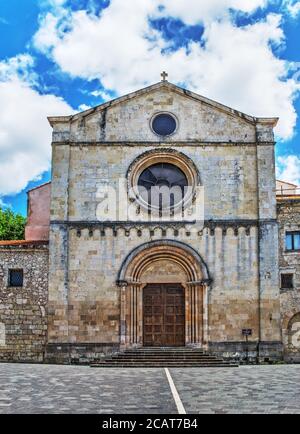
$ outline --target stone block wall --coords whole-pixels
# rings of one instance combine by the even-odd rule
[[[293,274],[293,289],[281,289],[280,294],[282,332],[284,348],[284,357],[286,361],[295,362],[300,362],[300,251],[289,252],[285,249],[285,235],[286,231],[300,231],[300,198],[290,198],[279,197],[277,206],[279,227],[279,242],[280,246],[279,253],[279,269],[280,273]]]
[[[0,361],[31,362],[43,362],[47,335],[47,314],[48,292],[48,244],[44,242],[26,242],[0,242]],[[9,269],[23,269],[23,287],[15,287],[9,286]]]
[[[207,303],[209,343],[214,350],[225,354],[234,352],[234,343],[238,351],[244,347],[243,328],[252,328],[252,347],[261,342],[261,357],[281,358],[281,348],[278,275],[278,249],[275,186],[273,119],[254,119],[201,97],[166,84],[159,85],[72,117],[50,118],[53,129],[53,167],[50,232],[49,309],[48,348],[52,350],[70,346],[89,345],[113,347],[120,342],[120,289],[116,283],[118,273],[123,262],[133,249],[152,240],[175,239],[193,248],[207,265],[213,280],[208,292]],[[140,217],[139,222],[125,221],[117,216],[108,222],[97,219],[97,207],[99,203],[98,188],[102,185],[117,186],[120,178],[129,181],[130,167],[145,153],[159,153],[162,149],[172,154],[183,154],[199,171],[199,183],[204,189],[204,229],[193,231],[193,225],[182,224],[176,234],[171,222],[164,224],[147,223],[137,202],[130,203]],[[176,133],[163,139],[154,134],[149,125],[154,114],[165,111],[173,113],[178,122]],[[116,203],[126,203],[127,197],[121,196]]]
[[[84,142],[91,140],[97,142],[126,142],[130,141],[139,142],[157,142],[161,140],[152,130],[150,126],[152,117],[159,112],[171,111],[178,121],[176,134],[166,139],[171,142],[182,141],[180,142],[193,141],[212,142],[221,141],[227,136],[234,142],[256,142],[256,133],[250,118],[226,108],[210,100],[200,98],[174,86],[165,83],[163,87],[159,85],[150,89],[145,89],[141,92],[131,94],[130,98],[125,97],[116,104],[107,104],[105,108],[99,107],[88,111],[82,116],[74,116],[72,124],[67,123],[63,126],[54,129],[53,141],[65,141],[67,136],[71,141]]]
[[[257,254],[257,227],[253,226],[249,231],[242,227],[235,231],[233,227],[224,228],[216,227],[214,231],[206,227],[199,233],[190,234],[185,228],[180,228],[175,236],[173,228],[166,225],[165,229],[141,227],[140,232],[136,228],[128,229],[105,227],[102,231],[98,225],[82,224],[80,229],[76,224],[73,228],[52,227],[53,238],[62,239],[65,230],[68,234],[69,245],[67,261],[62,250],[57,251],[55,265],[56,273],[52,272],[52,284],[50,296],[49,323],[49,342],[48,346],[49,360],[58,357],[68,359],[68,354],[62,355],[63,346],[67,348],[69,343],[73,348],[83,346],[98,347],[98,351],[113,350],[120,344],[120,305],[121,289],[115,283],[123,261],[131,251],[143,243],[163,239],[180,241],[194,248],[205,260],[213,280],[209,293],[208,307],[209,313],[209,333],[208,338],[210,343],[217,343],[223,348],[225,342],[243,342],[242,328],[250,328],[254,331],[251,339],[254,343],[258,343],[259,329],[258,267]],[[63,289],[64,270],[58,271],[58,267],[63,267],[65,259],[65,270],[67,276],[68,292]],[[73,349],[74,358],[79,357]],[[211,349],[216,349],[216,345],[212,344]]]

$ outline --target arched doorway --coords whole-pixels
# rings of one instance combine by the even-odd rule
[[[119,273],[118,284],[121,288],[121,346],[125,347],[149,345],[153,346],[178,345],[192,345],[201,347],[206,345],[208,340],[208,322],[207,303],[208,287],[210,279],[207,267],[200,255],[188,245],[177,241],[169,240],[157,240],[140,246],[132,251],[124,261]]]
[[[300,312],[298,312],[291,318],[288,324],[288,345],[289,349],[295,351],[300,352]]]

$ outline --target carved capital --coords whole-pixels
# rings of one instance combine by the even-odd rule
[[[117,280],[116,283],[118,287],[126,287],[128,286],[128,282],[125,280]]]

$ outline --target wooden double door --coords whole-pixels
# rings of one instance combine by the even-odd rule
[[[184,288],[179,284],[148,284],[143,291],[143,342],[144,346],[185,346],[185,299]]]

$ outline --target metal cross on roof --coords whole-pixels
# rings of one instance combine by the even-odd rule
[[[162,81],[167,81],[166,78],[167,76],[168,78],[168,73],[167,73],[164,71],[161,73]]]

